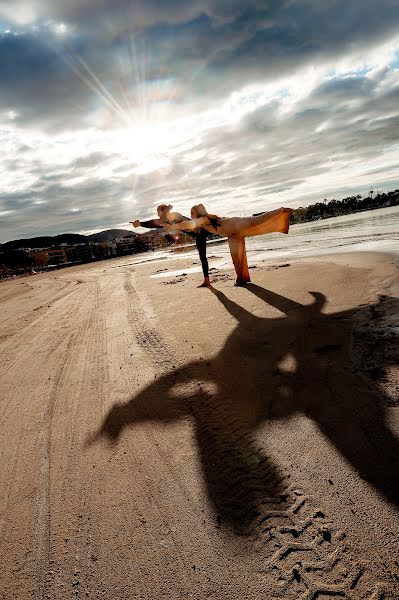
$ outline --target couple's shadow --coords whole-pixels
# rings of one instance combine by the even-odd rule
[[[219,519],[238,533],[248,532],[271,516],[275,522],[281,512],[283,522],[287,512],[287,504],[293,502],[289,476],[258,442],[255,436],[257,429],[266,421],[287,418],[303,413],[315,422],[319,429],[363,478],[394,504],[399,504],[399,485],[397,475],[399,463],[399,443],[386,422],[386,407],[389,401],[378,384],[359,371],[358,356],[354,352],[353,331],[372,313],[374,320],[387,303],[399,303],[397,299],[381,298],[378,304],[326,315],[321,312],[327,300],[321,293],[312,293],[313,302],[308,305],[301,304],[250,283],[245,289],[282,313],[282,317],[270,318],[257,317],[228,298],[219,290],[211,288],[216,297],[238,322],[220,352],[207,362],[195,361],[163,375],[126,403],[113,406],[93,439],[104,437],[115,444],[123,429],[145,420],[173,421],[189,415],[193,419],[195,436],[209,498]],[[384,367],[397,363],[398,356],[386,356]]]

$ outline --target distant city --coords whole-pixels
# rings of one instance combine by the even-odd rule
[[[0,245],[0,280],[8,279],[71,266],[154,250],[165,246],[192,243],[192,239],[181,232],[177,236],[162,235],[156,229],[140,234],[122,229],[112,229],[87,236],[79,234],[63,234],[55,236],[46,236],[10,241]],[[399,190],[383,193],[371,189],[367,197],[359,195],[347,197],[339,201],[334,199],[295,209],[292,216],[292,224],[329,218],[352,213],[399,205]]]
[[[49,236],[11,241],[0,245],[0,280],[43,272],[96,261],[153,250],[173,244],[182,244],[192,242],[191,238],[182,233],[177,236],[161,235],[156,229],[140,234],[121,229],[119,230],[109,230],[87,236],[79,234],[63,234],[53,237]]]

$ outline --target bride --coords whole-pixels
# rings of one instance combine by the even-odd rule
[[[237,276],[236,285],[245,285],[250,279],[247,261],[245,242],[246,237],[266,234],[273,232],[288,233],[292,208],[282,208],[251,217],[221,217],[208,213],[203,204],[199,204],[192,207],[191,214],[192,219],[175,224],[163,225],[166,231],[186,230],[190,231],[201,227],[212,233],[228,238],[229,248]]]

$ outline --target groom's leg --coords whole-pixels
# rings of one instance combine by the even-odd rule
[[[207,233],[200,232],[196,234],[196,245],[197,249],[201,262],[204,278],[209,278],[209,267],[207,258],[206,253],[206,245]]]

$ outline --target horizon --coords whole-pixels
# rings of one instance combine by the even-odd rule
[[[41,237],[49,237],[53,238],[62,236],[73,235],[80,235],[84,237],[90,237],[97,234],[105,233],[111,231],[125,231],[134,235],[138,235],[150,231],[144,227],[126,229],[124,226],[105,229],[90,230],[82,232],[64,231],[57,233],[40,236],[30,236],[27,238],[20,238],[7,240],[3,242],[0,241],[0,245],[21,241],[37,239]],[[364,212],[369,212],[386,208],[385,206],[376,206],[372,208],[362,208],[359,210],[346,212],[342,212],[338,214],[330,215],[321,218],[324,220],[333,218],[346,217],[352,214],[356,214]],[[341,204],[344,199],[337,199],[333,198],[329,200],[325,199],[318,202],[304,206],[297,207],[297,209],[308,209],[319,204],[324,204],[326,201],[328,206],[330,201],[336,201]],[[375,199],[383,195],[390,195],[399,192],[399,190],[389,190],[388,192],[384,192],[381,190],[371,190],[374,198]],[[354,195],[351,197],[366,199],[372,196]],[[301,222],[291,223],[291,227],[302,223]],[[309,222],[307,218],[303,223]],[[310,222],[314,221],[316,219],[310,219]],[[391,205],[387,209],[393,206]]]
[[[105,1],[100,10],[93,0],[53,5],[49,0],[15,1],[12,6],[0,1],[0,140],[2,189],[0,193],[0,242],[72,231],[84,234],[119,228],[130,231],[129,220],[154,216],[157,204],[166,201],[185,214],[200,199],[215,212],[228,215],[266,211],[285,204],[295,208],[327,199],[363,194],[372,186],[383,192],[398,188],[399,143],[395,134],[399,124],[399,7],[387,0],[378,3],[353,1],[349,10],[342,0],[323,4],[289,0],[265,3],[208,2],[152,2]]]

